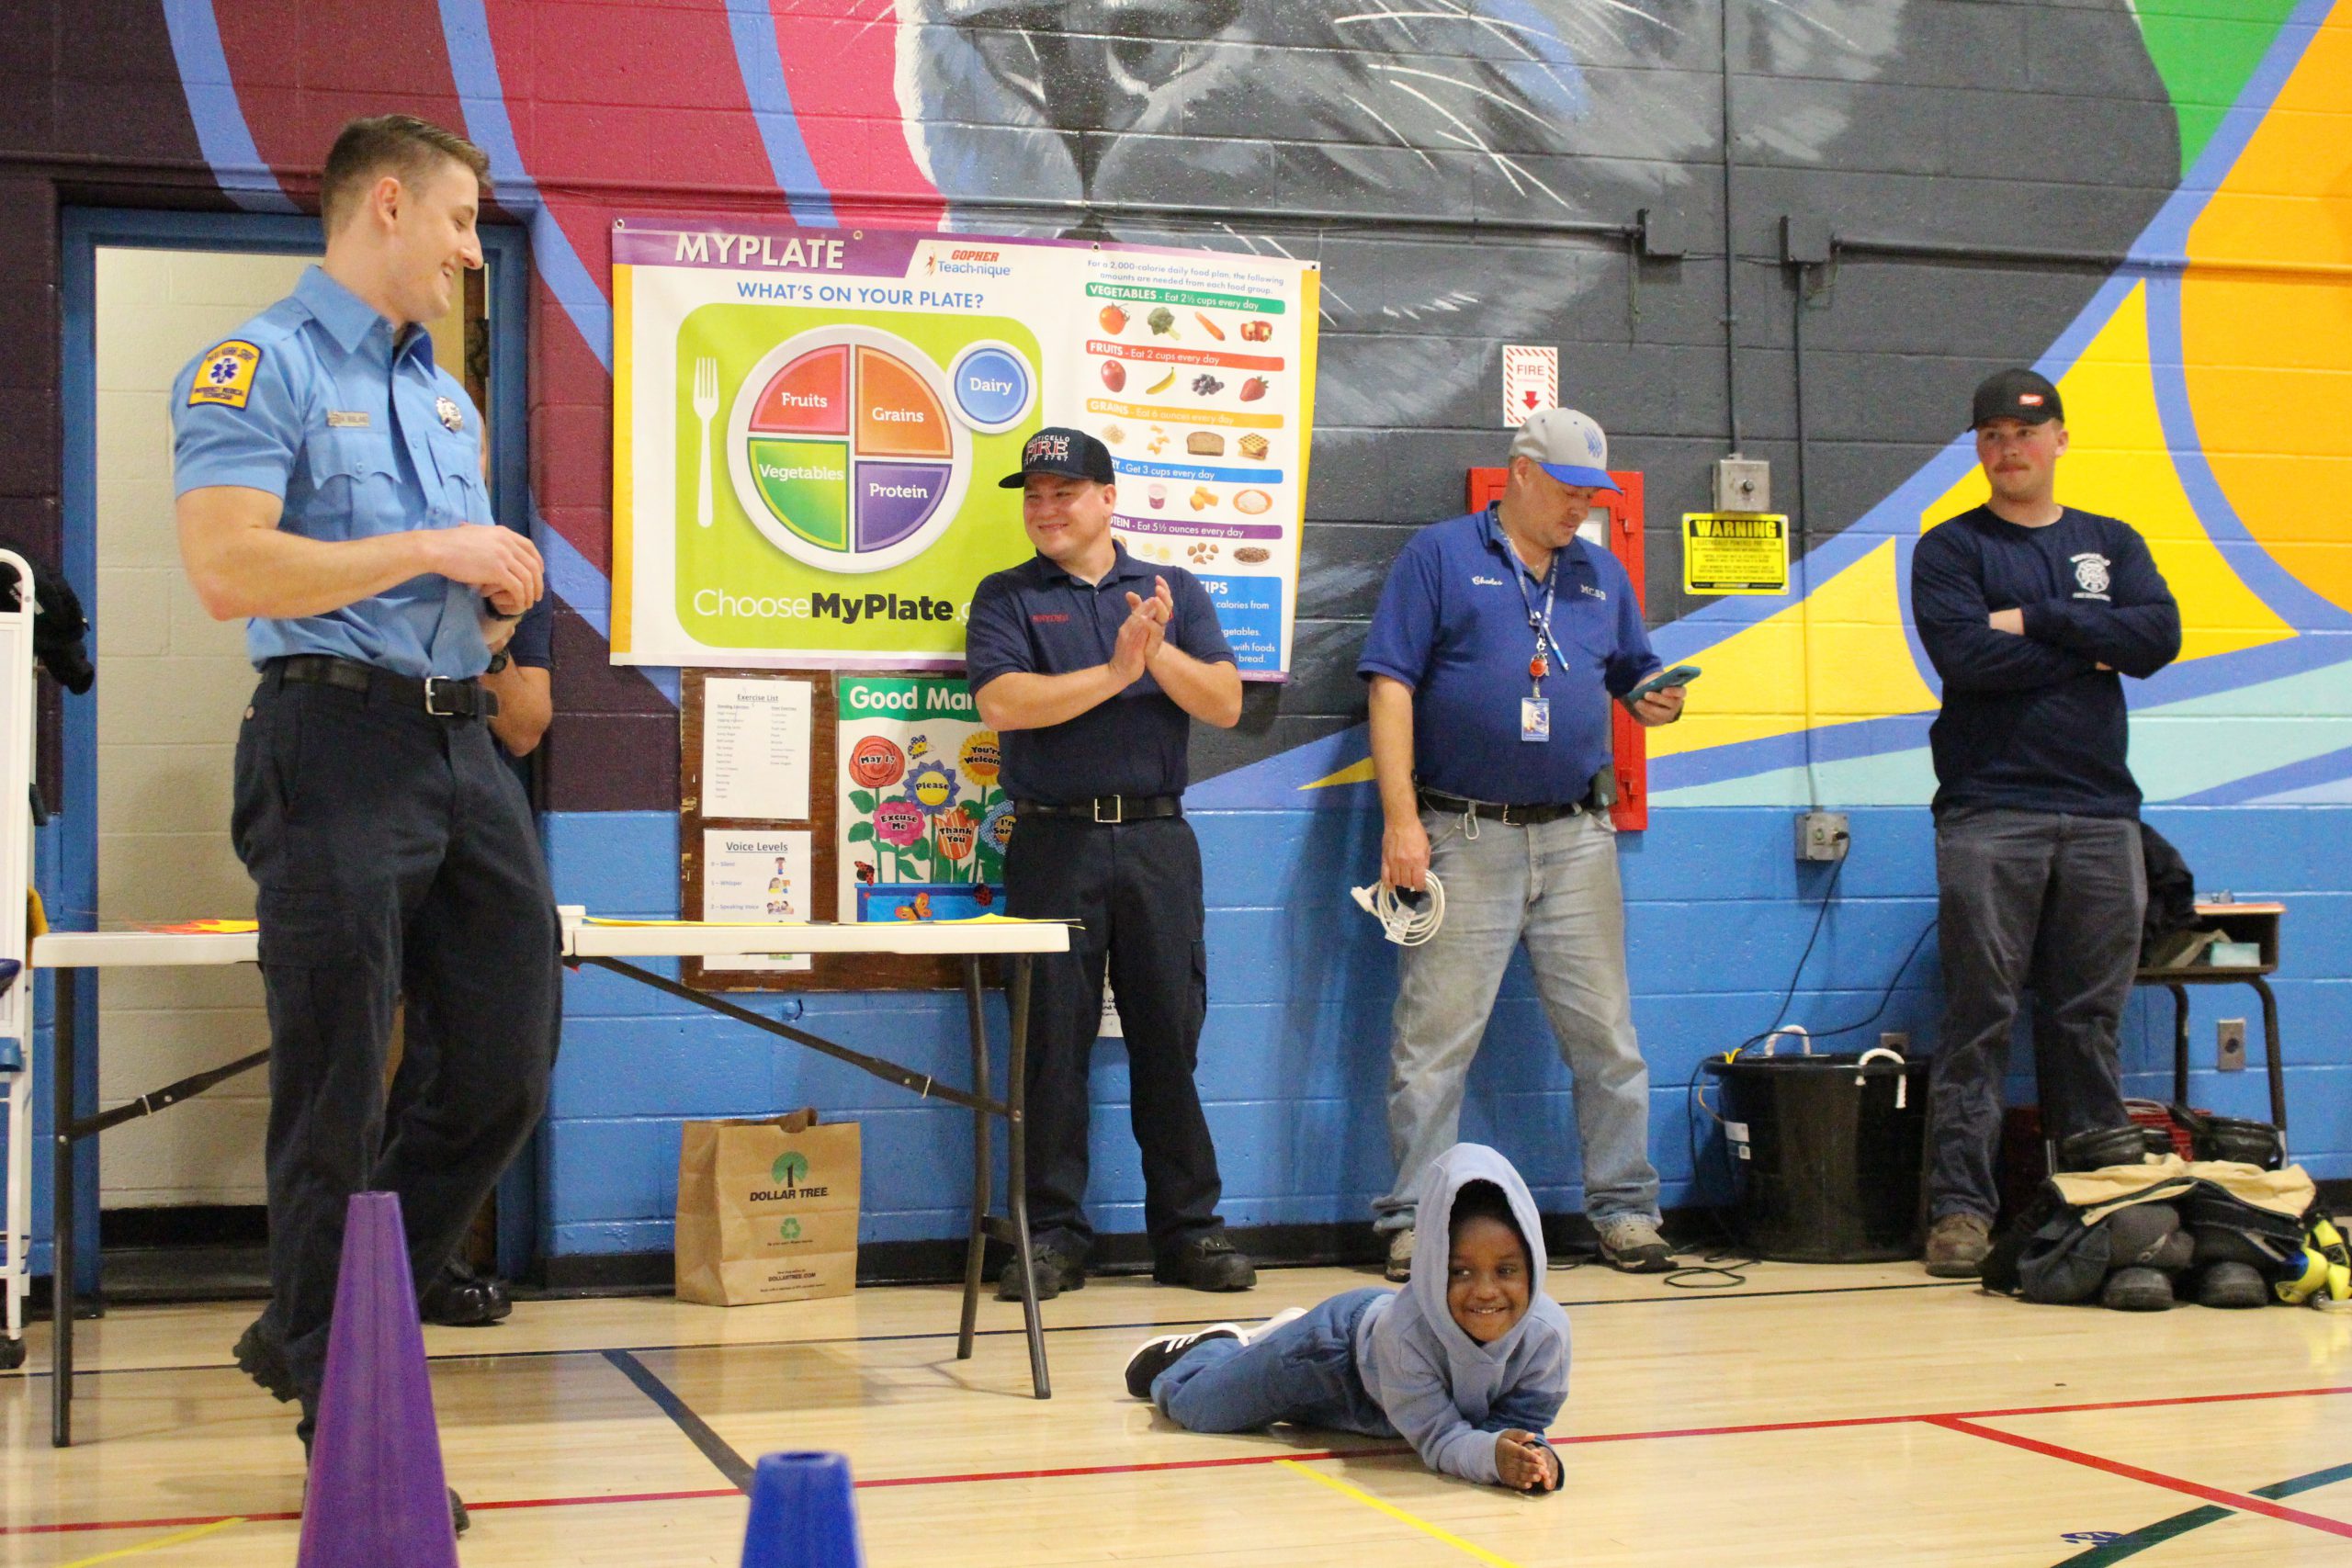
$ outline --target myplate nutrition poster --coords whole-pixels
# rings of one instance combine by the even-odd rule
[[[1112,449],[1118,474],[1114,530],[1137,559],[1187,566],[1206,586],[1245,677],[1281,679],[1290,660],[1316,361],[1319,276],[1312,264],[1246,254],[886,231],[629,219],[615,225],[615,660],[621,663],[854,669],[960,667],[971,593],[984,575],[1028,558],[1017,491],[998,489],[1030,434],[1049,423],[1091,430]]]

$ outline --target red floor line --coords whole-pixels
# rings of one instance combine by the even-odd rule
[[[1550,1439],[1555,1447],[1720,1436],[1757,1435],[1913,1423],[1935,1424],[2028,1447],[2040,1447],[2033,1440],[1968,1425],[1973,1420],[2248,1401],[2352,1394],[2352,1385],[2047,1405],[1993,1411],[1875,1416],[1569,1436]],[[858,1490],[1170,1472],[1268,1465],[1285,1460],[1306,1462],[1402,1454],[1410,1450],[1392,1445],[1329,1450],[1295,1450],[1179,1461],[874,1478],[856,1482]],[[740,1496],[732,1487],[638,1494],[609,1494],[469,1503],[474,1511],[573,1506]],[[139,1529],[192,1528],[233,1516],[223,1515],[183,1518],[87,1521],[0,1527],[0,1537]],[[2319,1517],[2238,1494],[2212,1491],[2211,1500],[2300,1522]],[[2050,1453],[2134,1475],[2204,1497],[2195,1483],[2143,1472],[2053,1447]],[[298,1517],[295,1514],[245,1514],[254,1522]],[[2352,1526],[2341,1526],[2337,1532],[2352,1536]]]
[[[2293,1508],[2253,1495],[2219,1488],[2121,1461],[1947,1416],[1925,1417],[1926,1423],[2169,1490],[2237,1511],[2256,1514],[2352,1540],[2352,1523]]]
[[[1951,1418],[1981,1420],[2006,1417],[2155,1407],[2171,1407],[2208,1404],[2352,1394],[2352,1385],[2335,1385],[2290,1390],[2221,1393],[2195,1396],[2178,1396],[1996,1410],[1979,1410],[1944,1413]]]

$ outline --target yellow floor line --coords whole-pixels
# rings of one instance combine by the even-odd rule
[[[246,1522],[244,1517],[233,1517],[134,1545],[62,1563],[61,1568],[88,1568],[92,1565],[113,1562],[193,1540]]]
[[[1516,1562],[1465,1540],[1356,1487],[1295,1461],[1282,1459],[1274,1463],[1336,1491],[1495,1568],[1521,1568]]]

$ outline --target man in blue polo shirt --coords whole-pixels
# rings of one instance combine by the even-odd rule
[[[1025,443],[1022,470],[1001,482],[1023,490],[1023,526],[1037,553],[1029,562],[989,576],[975,592],[967,640],[967,678],[982,716],[1002,738],[1002,781],[1018,812],[1004,870],[1011,915],[1080,921],[1070,952],[1039,960],[1033,998],[1027,1090],[1028,1207],[1041,1299],[1082,1287],[1092,1233],[1082,1209],[1088,1176],[1088,1068],[1107,969],[1129,1058],[1131,1122],[1142,1154],[1146,1220],[1158,1280],[1216,1292],[1250,1289],[1255,1270],[1227,1237],[1216,1212],[1222,1184],[1193,1076],[1206,999],[1202,874],[1197,843],[1181,811],[1192,719],[1230,728],[1240,716],[1241,681],[1206,592],[1182,568],[1139,566],[1109,532],[1116,500],[1112,458],[1102,443],[1078,430],[1047,427]],[[1003,1273],[1000,1299],[1020,1297],[1017,1260]]]
[[[1368,681],[1373,757],[1384,816],[1382,881],[1417,894],[1433,873],[1444,897],[1443,921],[1426,943],[1399,947],[1399,992],[1393,1013],[1388,1114],[1396,1184],[1374,1207],[1394,1280],[1409,1275],[1417,1191],[1432,1159],[1456,1141],[1464,1081],[1512,951],[1522,942],[1574,1086],[1588,1207],[1606,1262],[1632,1272],[1669,1269],[1671,1254],[1657,1234],[1657,1177],[1647,1157],[1648,1077],[1632,1022],[1613,827],[1608,815],[1611,705],[1657,668],[1627,576],[1612,556],[1577,536],[1596,491],[1613,491],[1600,427],[1577,411],[1554,408],[1532,415],[1512,443],[1505,496],[1497,505],[1422,529],[1392,566],[1358,669]],[[1645,695],[1630,711],[1646,727],[1679,716],[1680,687]]]
[[[326,255],[293,292],[187,367],[175,389],[176,525],[185,565],[198,598],[216,618],[247,617],[249,651],[260,673],[236,746],[232,839],[254,880],[272,1046],[267,1162],[272,1301],[235,1348],[239,1365],[279,1399],[300,1399],[306,1447],[317,1419],[348,1196],[365,1189],[400,1195],[414,1280],[433,1280],[544,1107],[558,1003],[560,930],[529,807],[486,728],[499,708],[480,677],[543,589],[542,561],[526,536],[495,524],[482,474],[481,421],[460,383],[435,364],[425,322],[446,314],[463,271],[482,265],[474,226],[487,158],[463,138],[404,115],[352,121],[329,152],[320,189]],[[387,1128],[383,1076],[393,1008],[404,997],[408,1048],[435,1066]]]

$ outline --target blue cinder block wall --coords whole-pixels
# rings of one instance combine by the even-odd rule
[[[1228,1223],[1250,1227],[1363,1221],[1390,1176],[1383,1103],[1393,953],[1346,895],[1376,867],[1378,817],[1367,797],[1351,809],[1196,811],[1209,895],[1210,992],[1198,1077],[1220,1153]],[[548,1247],[558,1256],[664,1253],[670,1242],[681,1121],[762,1113],[808,1104],[864,1124],[866,1242],[952,1238],[966,1222],[970,1119],[809,1052],[684,1007],[632,983],[589,969],[571,976],[549,1145]],[[1718,1198],[1720,1164],[1694,1185],[1685,1087],[1702,1061],[1770,1025],[1816,917],[1829,871],[1793,860],[1789,812],[1776,808],[1667,808],[1645,832],[1620,837],[1635,1015],[1652,1073],[1651,1147],[1669,1209]],[[2319,1177],[2352,1177],[2352,857],[2331,852],[2352,829],[2352,808],[2154,807],[2148,816],[2184,852],[2202,886],[2289,902],[2279,995],[2295,1155]],[[1920,807],[1853,811],[1854,847],[1787,1016],[1824,1031],[1870,1016],[1936,908],[1931,820]],[[1464,1135],[1495,1143],[1521,1166],[1547,1213],[1576,1212],[1583,1200],[1568,1087],[1521,961],[1508,976],[1464,1104]],[[553,816],[547,826],[560,898],[609,913],[674,915],[675,818],[652,812]],[[749,1005],[956,1083],[969,1070],[958,997],[820,995],[752,998]],[[1091,1211],[1103,1233],[1141,1231],[1142,1180],[1128,1124],[1124,1047],[1106,1039],[1096,1051]],[[2260,1015],[2250,988],[2192,991],[2193,1101],[2233,1115],[2267,1117],[2262,1071],[2213,1072],[2214,1021],[2242,1016],[2257,1040]],[[1896,1029],[1924,1051],[1935,1045],[1941,983],[1931,936],[1869,1028],[1833,1043],[1853,1051]],[[2124,1057],[2131,1093],[2170,1098],[2172,1009],[2163,992],[2139,992],[2125,1022]],[[2030,1100],[2030,1050],[2014,1053],[2013,1096]]]

